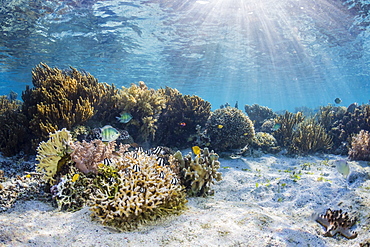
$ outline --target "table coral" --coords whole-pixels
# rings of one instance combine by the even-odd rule
[[[49,134],[49,138],[45,143],[44,141],[39,144],[37,151],[36,160],[40,162],[36,166],[36,170],[44,174],[44,179],[52,185],[55,181],[55,177],[57,173],[61,171],[63,166],[67,164],[70,158],[70,146],[72,141],[72,137],[69,131],[64,128],[64,129],[57,131],[54,133]]]
[[[358,134],[353,137],[351,143],[351,147],[348,153],[350,159],[355,160],[359,160],[370,161],[370,133],[369,131],[361,130]]]
[[[192,153],[182,156],[181,152],[177,151],[173,156],[178,160],[181,171],[181,177],[182,181],[186,188],[188,195],[193,196],[205,196],[213,193],[211,191],[211,186],[214,182],[214,180],[218,181],[222,180],[222,174],[218,170],[220,167],[220,163],[218,160],[218,155],[212,151],[213,152],[209,152],[208,148],[204,148],[198,156],[197,154],[193,160],[192,157]]]
[[[215,110],[208,119],[206,124],[207,130],[207,134],[209,135],[211,142],[211,146],[214,150],[219,151],[225,151],[231,149],[237,148],[241,148],[252,142],[255,134],[254,127],[252,121],[241,110],[231,107],[226,107],[224,108]]]
[[[353,239],[357,237],[357,233],[350,230],[350,229],[356,222],[356,218],[354,218],[350,219],[348,213],[342,213],[342,210],[332,210],[329,208],[324,215],[321,214],[316,217],[315,220],[326,228],[326,233],[325,231],[324,236],[332,237],[337,233],[339,233],[348,239]]]
[[[113,226],[123,230],[130,230],[134,229],[139,225],[169,214],[179,214],[185,207],[186,200],[184,191],[180,183],[176,183],[177,178],[173,171],[167,166],[160,165],[155,154],[149,155],[140,151],[131,151],[123,154],[119,161],[113,164],[114,169],[106,170],[106,166],[101,167],[98,172],[102,174],[99,178],[99,188],[95,194],[91,195],[94,202],[91,208],[93,215],[98,218],[105,224]]]

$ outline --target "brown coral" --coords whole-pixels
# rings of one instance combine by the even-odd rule
[[[33,81],[34,88],[27,87],[21,96],[24,102],[23,109],[29,120],[30,128],[35,136],[34,145],[38,144],[39,140],[45,140],[50,133],[63,128],[71,129],[75,126],[85,122],[93,116],[95,112],[95,108],[100,102],[103,95],[105,95],[109,87],[107,84],[100,83],[91,75],[87,73],[78,71],[71,67],[70,71],[63,71],[57,68],[51,68],[42,63],[32,70]]]
[[[286,111],[284,115],[280,115],[276,118],[275,119],[275,123],[279,126],[280,126],[278,130],[276,130],[273,134],[277,141],[280,146],[287,147],[291,146],[293,137],[294,130],[297,125],[298,124],[304,120],[304,116],[300,111],[295,114]]]
[[[348,153],[350,159],[355,160],[359,160],[370,161],[370,133],[369,131],[361,130],[359,133],[352,138],[351,147]]]

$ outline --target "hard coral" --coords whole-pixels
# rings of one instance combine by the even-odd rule
[[[92,75],[84,72],[80,72],[73,68],[68,71],[63,71],[56,68],[51,68],[42,63],[32,71],[33,82],[34,88],[27,87],[21,96],[24,102],[23,106],[23,110],[29,121],[30,128],[35,136],[34,145],[38,144],[40,140],[45,140],[50,132],[54,132],[60,129],[65,128],[69,129],[86,121],[94,115],[96,106],[100,103],[102,96],[106,94],[108,87],[106,84],[99,83]]]
[[[314,153],[320,151],[325,151],[329,149],[332,145],[332,137],[328,135],[323,127],[313,119],[308,119],[299,124],[297,128],[293,133],[292,143],[290,147],[289,146],[289,151],[293,153],[306,154]]]
[[[27,129],[28,129],[28,125],[26,117],[21,110],[22,102],[15,100],[10,100],[5,96],[0,96],[0,152],[5,156],[12,156],[16,154],[21,151],[25,151],[28,147],[27,138],[28,134]]]
[[[245,110],[248,116],[254,123],[254,127],[259,130],[265,120],[266,120],[277,117],[276,116],[276,115],[270,108],[263,106],[261,106],[257,104],[252,104],[254,105],[245,105]]]
[[[99,188],[96,194],[92,195],[94,202],[92,206],[93,216],[97,217],[105,224],[113,226],[123,230],[131,230],[135,228],[139,225],[169,214],[178,214],[184,209],[186,201],[183,189],[174,173],[168,166],[164,166],[159,163],[155,154],[149,155],[141,151],[124,153],[117,163],[113,165],[116,168],[106,171],[99,169],[102,176],[99,176]]]
[[[211,115],[207,121],[206,128],[207,126],[207,133],[211,140],[211,145],[214,150],[221,151],[225,151],[229,149],[240,148],[244,147],[248,144],[253,140],[255,134],[253,124],[251,120],[240,110],[232,107],[227,107],[215,110]]]
[[[214,182],[214,180],[218,181],[222,180],[222,175],[218,170],[220,167],[220,163],[218,160],[218,155],[212,151],[213,152],[209,152],[208,148],[204,148],[198,156],[197,154],[193,160],[191,152],[183,157],[180,151],[178,151],[174,154],[174,158],[179,162],[180,171],[181,175],[181,179],[186,188],[188,195],[193,196],[204,196],[212,194],[211,190],[211,186]]]
[[[342,210],[332,210],[329,208],[324,215],[321,214],[317,216],[315,220],[326,228],[326,233],[325,231],[324,236],[332,237],[337,233],[339,233],[348,239],[353,239],[357,237],[357,233],[350,230],[350,229],[356,222],[356,218],[352,219],[350,219],[348,213],[342,213]]]
[[[161,112],[166,106],[166,100],[163,94],[153,89],[148,89],[144,82],[140,81],[138,86],[133,84],[128,88],[123,87],[119,92],[118,97],[118,103],[117,108],[122,112],[126,112],[131,114],[134,118],[129,122],[125,124],[130,134],[132,135],[136,142],[140,142],[147,141],[150,137],[152,140],[155,136],[157,128],[157,122]]]
[[[48,141],[39,143],[37,150],[36,160],[40,162],[36,166],[36,170],[44,174],[44,180],[50,184],[55,182],[57,173],[61,171],[64,166],[69,162],[70,158],[70,146],[72,141],[72,137],[69,131],[64,128],[64,129],[55,132],[50,134]]]
[[[158,145],[170,146],[179,148],[187,146],[192,141],[191,137],[196,135],[196,131],[197,125],[204,126],[211,112],[211,104],[197,96],[183,95],[177,90],[167,87],[164,89],[158,89],[166,98],[166,109],[164,109],[158,121],[158,128],[155,140]]]
[[[304,120],[304,117],[300,111],[295,114],[286,111],[284,115],[280,115],[276,118],[275,119],[275,123],[280,126],[273,134],[277,141],[280,146],[285,147],[290,147],[292,144],[294,130],[298,124]]]
[[[355,160],[359,160],[370,161],[370,133],[369,131],[361,130],[359,133],[352,138],[351,147],[348,153],[350,159]]]

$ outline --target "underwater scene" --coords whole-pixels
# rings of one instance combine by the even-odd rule
[[[7,0],[1,3],[0,12],[0,246],[290,246],[370,246],[370,0],[260,0],[58,0]]]

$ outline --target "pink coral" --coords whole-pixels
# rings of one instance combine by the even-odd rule
[[[349,154],[349,158],[353,160],[359,160],[370,161],[370,135],[369,131],[361,130],[359,133],[352,138],[351,147],[348,154]]]

